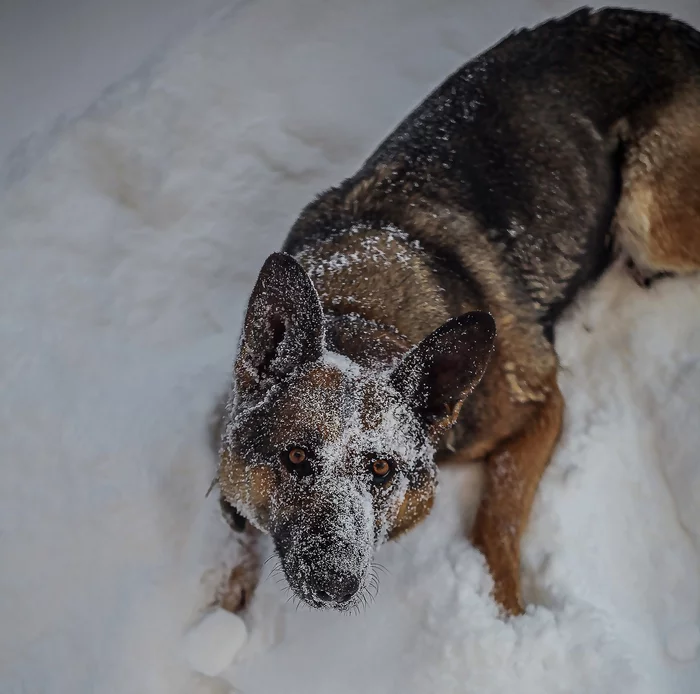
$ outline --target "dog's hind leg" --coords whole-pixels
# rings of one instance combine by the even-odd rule
[[[644,124],[632,128],[627,142],[621,196],[614,223],[616,242],[632,261],[639,275],[649,278],[671,274],[688,274],[700,270],[700,84],[693,83],[661,111],[647,116]]]
[[[484,491],[472,531],[472,542],[484,554],[494,582],[493,597],[508,613],[516,615],[524,612],[520,586],[520,542],[528,521],[539,482],[551,458],[560,435],[564,404],[554,376],[552,385],[545,401],[538,405],[530,418],[519,431],[499,444],[486,458],[486,478]]]

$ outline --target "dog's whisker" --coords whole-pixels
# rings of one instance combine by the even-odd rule
[[[267,576],[265,580],[267,580],[281,576],[283,576],[283,572],[282,567],[279,561],[270,571]]]
[[[391,575],[390,571],[387,567],[382,564],[377,562],[373,562],[372,567],[373,569],[377,569],[383,573],[388,574],[386,575]]]

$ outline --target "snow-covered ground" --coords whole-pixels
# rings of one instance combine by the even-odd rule
[[[0,185],[25,171],[51,142],[63,124],[85,111],[99,96],[100,92],[136,70],[144,71],[144,62],[179,40],[200,17],[206,17],[228,0],[76,0],[6,0],[0,3],[0,93],[3,99],[0,123]]]
[[[226,684],[192,673],[182,655],[182,635],[210,601],[220,568],[236,550],[212,498],[204,498],[216,465],[207,447],[205,424],[214,401],[227,385],[244,305],[263,259],[279,245],[298,210],[314,193],[351,172],[395,123],[450,71],[512,29],[573,9],[577,3],[552,0],[471,3],[455,0],[253,0],[199,28],[144,77],[123,85],[109,104],[65,130],[26,178],[7,191],[0,203],[0,686],[1,694],[187,694],[226,691]],[[379,559],[389,571],[376,602],[360,617],[295,610],[272,578],[263,582],[249,615],[250,641],[224,677],[245,694],[445,693],[696,694],[700,689],[700,496],[700,313],[700,279],[663,281],[646,293],[614,269],[558,330],[562,386],[568,406],[564,439],[542,485],[524,546],[527,595],[538,607],[510,624],[497,620],[482,560],[463,538],[462,525],[478,494],[479,468],[445,474],[438,505],[430,520],[399,543],[383,548]],[[698,0],[664,2],[663,9],[700,24]]]

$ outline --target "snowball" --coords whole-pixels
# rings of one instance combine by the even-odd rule
[[[683,662],[694,660],[698,655],[700,648],[700,629],[697,624],[687,622],[678,624],[673,627],[667,632],[666,639],[666,649],[669,656],[675,660]]]
[[[225,670],[232,662],[247,640],[247,631],[244,621],[238,616],[221,608],[217,608],[211,612],[207,614],[186,633],[183,640],[183,649],[185,658],[193,669],[198,672],[211,677],[217,676]]]

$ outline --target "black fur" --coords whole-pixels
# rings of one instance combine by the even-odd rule
[[[627,127],[640,127],[647,111],[660,108],[682,87],[682,73],[673,69],[677,60],[700,65],[700,34],[687,25],[664,14],[612,9],[596,11],[585,7],[565,17],[543,23],[534,29],[516,31],[448,77],[382,142],[357,173],[307,206],[285,241],[284,250],[292,254],[314,240],[332,236],[359,222],[378,227],[391,222],[419,240],[437,264],[463,279],[467,293],[478,286],[459,252],[469,240],[458,233],[437,236],[411,224],[411,200],[417,198],[433,206],[445,205],[474,219],[490,244],[498,248],[508,276],[532,305],[547,336],[552,338],[552,325],[580,289],[598,277],[612,259],[609,229],[620,192],[620,168],[625,156],[619,124],[631,114],[636,114]],[[350,209],[342,202],[354,186],[380,172],[384,172],[359,210]]]

